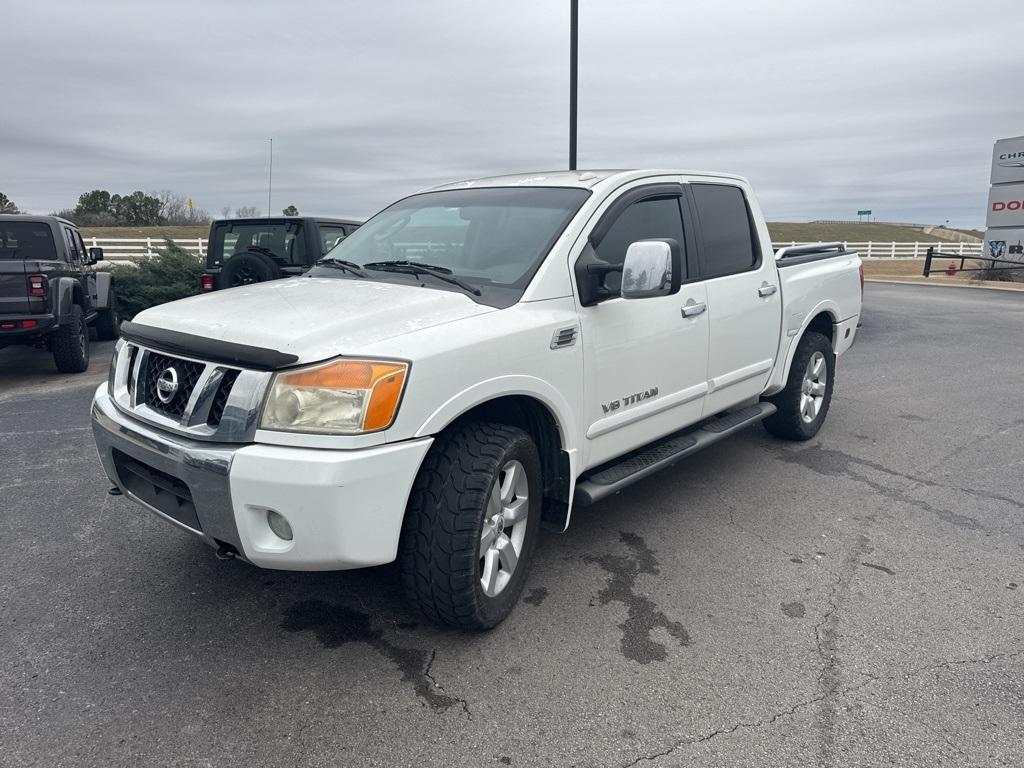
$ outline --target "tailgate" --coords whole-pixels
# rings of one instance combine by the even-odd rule
[[[28,286],[26,276],[28,263],[21,260],[10,260],[0,259],[0,314],[28,314],[32,312],[32,306],[28,294]]]

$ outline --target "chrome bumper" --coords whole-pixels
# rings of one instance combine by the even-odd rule
[[[125,495],[169,522],[201,538],[214,547],[229,543],[239,554],[243,551],[232,507],[229,474],[234,455],[241,445],[214,445],[160,432],[124,415],[116,408],[107,392],[107,384],[103,384],[97,392],[92,405],[91,421],[99,456],[108,477]],[[162,498],[159,486],[164,480],[157,473],[176,479],[188,490],[198,527],[176,518],[154,504],[154,498]],[[156,471],[157,490],[149,501],[128,489],[130,484],[138,488],[138,479],[127,477],[125,456],[142,466]]]

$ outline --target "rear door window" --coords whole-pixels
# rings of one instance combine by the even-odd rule
[[[78,264],[82,263],[83,255],[80,250],[73,231],[67,227],[63,227],[63,230],[67,246],[67,250],[68,256],[72,264]]]
[[[749,271],[758,266],[759,254],[748,207],[742,190],[738,187],[719,184],[704,184],[696,183],[690,185],[698,216],[703,247],[703,277],[712,278]]]
[[[55,244],[50,226],[43,222],[8,222],[0,221],[0,260],[27,260],[52,261],[58,258]]]

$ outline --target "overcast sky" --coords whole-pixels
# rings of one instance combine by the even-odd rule
[[[267,208],[267,137],[274,138],[273,209],[294,203],[303,213],[366,216],[399,196],[445,180],[566,166],[568,0],[485,0],[228,2],[224,1],[4,2],[0,49],[0,189],[25,210],[44,212],[73,206],[80,193],[99,187],[115,192],[168,189],[192,196],[196,205],[217,215],[223,206]],[[769,220],[854,219],[858,208],[871,208],[879,220],[981,225],[984,215],[992,140],[1024,133],[1024,9],[1017,1],[951,0],[712,2],[681,0],[581,0],[579,166],[586,167],[669,167],[730,171],[752,179]]]

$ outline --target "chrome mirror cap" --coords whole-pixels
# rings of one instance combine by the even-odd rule
[[[672,291],[672,252],[670,244],[661,240],[646,240],[631,243],[626,252],[623,268],[620,295],[626,299],[635,299],[669,295]]]

